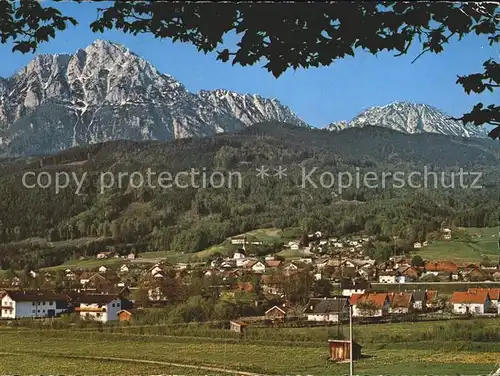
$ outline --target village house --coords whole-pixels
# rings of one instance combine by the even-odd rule
[[[500,271],[495,271],[497,272],[492,273],[492,277],[495,282],[500,282]]]
[[[422,244],[419,242],[415,242],[413,245],[414,250],[415,249],[419,249],[422,248]]]
[[[442,230],[443,234],[443,239],[448,240],[452,239],[451,238],[451,229],[447,228],[443,228]]]
[[[378,278],[379,283],[396,283],[397,281],[397,273],[393,271],[389,271],[388,273],[387,271],[382,273],[381,273]]]
[[[251,282],[237,282],[233,287],[232,289],[236,291],[242,292],[246,292],[251,293],[255,291],[255,287],[253,283]]]
[[[132,260],[134,260],[136,257],[137,256],[133,253],[129,253],[127,256],[127,259]]]
[[[458,270],[458,266],[454,262],[448,261],[428,261],[424,263],[424,267],[426,274],[430,273],[437,276],[441,273],[445,273],[450,274],[453,280],[458,280],[459,276]]]
[[[32,318],[49,317],[59,316],[62,313],[67,311],[69,298],[68,296],[47,291],[35,291],[33,292],[4,290],[3,295],[0,301],[0,318],[7,319]]]
[[[265,266],[268,268],[273,269],[273,268],[275,269],[280,267],[282,262],[280,261],[282,260],[267,260]]]
[[[156,264],[147,272],[153,276],[158,273],[162,273],[163,271],[159,264]]]
[[[97,273],[96,273],[91,276],[83,286],[86,289],[99,290],[103,290],[107,289],[111,286],[111,282],[101,275]]]
[[[384,293],[367,293],[369,294],[357,295],[359,294],[352,295],[350,299],[350,303],[353,308],[353,317],[380,317],[385,315],[389,312],[390,302],[388,294]]]
[[[109,269],[104,266],[100,266],[98,270],[99,273],[107,273],[105,272]]]
[[[179,270],[185,270],[187,269],[189,265],[186,263],[177,263],[174,265],[174,269]]]
[[[367,289],[371,287],[370,283],[366,280],[363,279],[359,280],[345,280],[341,281],[342,295],[342,296],[346,296],[349,297],[355,294],[361,295],[365,293]]]
[[[500,288],[470,288],[469,287],[468,292],[474,294],[488,292],[492,307],[496,307],[499,305],[500,295]]]
[[[389,313],[398,314],[406,314],[410,312],[413,308],[414,300],[412,293],[404,292],[400,292],[394,293],[389,294],[390,304]]]
[[[274,321],[284,321],[286,318],[288,310],[285,306],[281,306],[275,305],[274,306],[268,309],[265,313],[265,317]]]
[[[425,310],[426,307],[427,309],[427,294],[425,290],[415,290],[417,291],[413,291],[413,309],[416,310],[421,311]]]
[[[92,274],[88,272],[84,272],[80,275],[79,280],[79,282],[81,286],[85,286],[89,281],[92,276]]]
[[[412,266],[401,266],[398,270],[399,277],[398,278],[398,283],[405,283],[410,282],[417,281],[419,276],[418,272],[416,268]]]
[[[431,309],[438,308],[439,304],[438,295],[438,291],[436,290],[426,290],[426,307],[427,309]]]
[[[65,272],[65,278],[71,281],[74,281],[76,278],[76,274],[72,271],[68,269]]]
[[[259,262],[254,263],[251,268],[253,272],[258,273],[265,273],[266,269],[266,267],[262,262],[258,261]]]
[[[279,283],[274,275],[262,275],[261,280],[261,285],[262,291],[266,294],[275,295],[279,295],[283,293],[283,289],[281,284]]]
[[[344,314],[348,316],[349,304],[349,298],[313,298],[309,300],[303,312],[307,317],[307,321],[335,322],[339,322],[342,318]]]
[[[231,238],[231,244],[236,245],[244,245],[246,242],[246,238],[243,236],[237,236],[239,237],[235,237]]]
[[[239,268],[244,267],[248,264],[247,263],[254,261],[247,258],[237,258],[235,259],[231,260],[235,262],[235,266]]]
[[[492,277],[490,273],[486,270],[481,269],[476,267],[465,272],[463,272],[462,276],[464,281],[486,281],[492,279]]]
[[[283,272],[285,275],[289,275],[293,273],[298,271],[299,269],[297,265],[295,263],[291,262],[287,264],[283,267]]]
[[[126,273],[129,272],[129,267],[125,264],[124,264],[120,267],[119,271],[122,273]]]
[[[75,311],[80,313],[82,319],[98,321],[105,323],[111,321],[119,320],[119,316],[118,314],[122,309],[122,299],[116,295],[106,294],[87,294],[80,296],[77,300],[79,306],[75,308]]]
[[[112,252],[100,252],[102,253],[98,253],[96,257],[98,259],[106,259],[111,257],[112,256]]]
[[[246,257],[245,251],[242,249],[238,249],[233,253],[233,257],[231,257],[235,260],[240,259],[245,259]]]
[[[489,296],[488,291],[478,291],[474,292],[454,292],[450,298],[450,302],[453,306],[453,313],[460,314],[482,314],[486,313],[489,309],[491,304],[491,300]]]

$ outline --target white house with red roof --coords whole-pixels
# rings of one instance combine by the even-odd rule
[[[488,291],[484,291],[464,292],[454,292],[450,298],[450,302],[453,306],[453,312],[457,314],[483,314],[487,312],[491,305],[491,300]]]
[[[105,323],[105,322],[117,320],[119,319],[118,313],[122,308],[122,301],[120,297],[112,294],[87,294],[79,297],[77,301],[80,305],[74,309],[79,312],[82,319],[98,321]]]

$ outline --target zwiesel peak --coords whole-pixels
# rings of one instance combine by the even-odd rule
[[[74,146],[117,139],[146,140],[166,140],[195,136],[209,136],[221,132],[236,131],[252,124],[265,121],[278,121],[301,125],[307,125],[288,108],[275,99],[268,99],[255,95],[244,95],[224,90],[202,91],[197,94],[190,93],[182,84],[169,75],[160,73],[154,66],[121,45],[98,39],[85,49],[80,49],[72,55],[39,55],[17,73],[9,78],[0,80],[0,155],[24,155],[55,152]]]
[[[440,110],[429,105],[400,101],[379,107],[373,107],[364,111],[348,122],[343,121],[329,124],[326,129],[337,131],[352,127],[363,127],[369,125],[385,127],[390,128],[405,133],[436,133],[450,135],[469,137],[485,137],[487,134],[485,128],[468,125],[464,126],[461,122],[450,119],[451,117]]]

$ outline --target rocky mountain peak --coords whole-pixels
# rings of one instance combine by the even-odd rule
[[[39,55],[12,77],[0,80],[0,155],[19,155],[51,153],[73,146],[118,139],[147,140],[168,140],[181,137],[208,136],[219,132],[236,131],[252,124],[264,121],[284,121],[299,125],[306,125],[289,108],[272,99],[240,94],[224,89],[202,91],[197,94],[188,92],[184,85],[168,74],[159,72],[157,68],[122,45],[103,40],[96,40],[90,45],[71,54],[55,55]]]
[[[369,125],[387,127],[405,133],[436,133],[469,137],[486,137],[486,132],[483,128],[479,128],[472,125],[464,125],[459,121],[452,120],[450,116],[438,109],[427,104],[415,103],[404,101],[397,101],[387,105],[374,107],[368,109],[362,112],[350,121],[331,123],[326,128],[335,131],[351,127],[363,127]]]

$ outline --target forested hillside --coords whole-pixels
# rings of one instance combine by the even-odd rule
[[[133,247],[139,251],[172,249],[181,252],[195,252],[222,241],[227,237],[260,227],[271,226],[281,228],[300,226],[305,231],[319,230],[332,235],[359,233],[400,237],[412,241],[424,239],[426,234],[439,228],[443,222],[453,225],[482,227],[498,224],[498,198],[500,193],[498,166],[499,145],[493,141],[429,134],[408,135],[380,127],[351,128],[337,133],[279,123],[262,123],[245,129],[239,134],[221,134],[214,137],[198,139],[182,139],[171,142],[145,142],[115,141],[70,149],[55,155],[37,158],[2,160],[0,168],[0,254],[3,268],[22,268],[28,265],[36,267],[58,264],[69,258],[95,254],[107,246],[114,246],[125,251]],[[301,187],[303,172],[316,168],[315,181],[322,172],[348,172],[354,174],[423,171],[425,165],[429,171],[449,174],[460,170],[482,173],[477,189],[460,187],[457,177],[454,188],[434,187],[422,188],[383,186],[375,188],[354,185],[339,192],[336,184],[330,188]],[[145,175],[148,168],[157,173],[166,171],[172,174],[194,168],[208,173],[219,171],[226,176],[231,172],[241,172],[242,188],[174,188],[117,186],[101,191],[99,174],[109,172],[116,176],[120,173],[139,171]],[[87,172],[80,194],[75,194],[75,183],[55,194],[54,187],[26,189],[22,183],[23,174],[29,171],[54,173],[64,171],[81,176]],[[256,177],[256,168],[265,165],[273,175],[273,167],[282,166],[287,169],[285,178],[269,177],[264,180]],[[41,237],[49,242],[83,239],[82,243],[68,242],[69,246],[53,248],[24,240]],[[470,185],[473,179],[468,176],[463,180]]]

